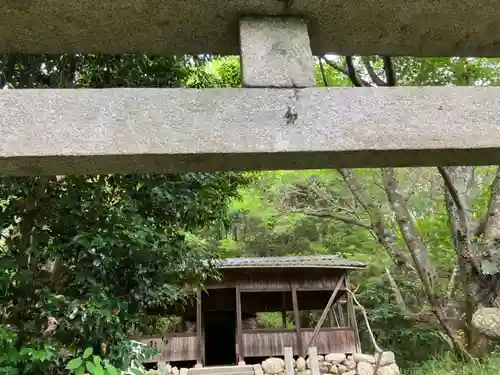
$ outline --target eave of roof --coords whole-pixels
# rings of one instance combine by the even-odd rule
[[[271,257],[258,257],[228,258],[224,259],[218,264],[218,268],[225,269],[258,268],[311,268],[334,269],[362,269],[366,267],[366,265],[359,261],[343,259],[332,255],[325,256],[293,256]]]

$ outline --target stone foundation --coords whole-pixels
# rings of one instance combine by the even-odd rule
[[[329,374],[342,375],[400,375],[400,371],[395,359],[393,352],[383,352],[377,374],[374,373],[378,355],[359,354],[347,355],[340,353],[331,353],[324,356],[318,354],[319,369],[321,375]],[[255,375],[285,375],[285,362],[280,358],[268,358],[260,365],[256,365]],[[297,375],[312,375],[311,367],[308,359],[299,356],[294,362],[294,373]]]
[[[346,355],[342,353],[331,353],[324,356],[318,355],[320,375],[400,375],[400,371],[395,359],[394,353],[389,351],[383,353],[377,373],[374,374],[376,363],[378,358],[378,354],[372,355],[358,353],[351,355]],[[285,375],[285,362],[282,358],[272,357],[265,360],[260,364],[254,365],[254,375]],[[159,370],[151,370],[146,374],[171,375],[188,375],[188,369],[173,367],[169,364],[159,364]],[[294,362],[294,375],[313,375],[310,364],[309,358],[298,357]]]

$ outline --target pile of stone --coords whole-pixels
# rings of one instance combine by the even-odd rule
[[[376,374],[375,373],[375,368],[378,358],[378,354],[374,355],[360,354],[346,355],[342,353],[331,353],[324,356],[318,355],[319,370],[321,375],[332,374],[337,375],[400,375],[400,371],[395,359],[393,352],[383,352],[381,356],[379,367]],[[268,358],[259,365],[255,365],[255,375],[285,375],[285,363],[283,359],[279,358]],[[310,359],[299,357],[294,362],[294,371],[296,375],[313,375],[311,370]]]
[[[146,375],[188,375],[188,369],[186,368],[179,368],[175,366],[171,366],[170,364],[166,363],[158,363],[158,370],[150,370],[146,372]]]

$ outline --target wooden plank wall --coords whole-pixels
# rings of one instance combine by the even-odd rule
[[[350,329],[342,330],[329,330],[325,329],[318,332],[316,338],[312,341],[311,346],[315,346],[320,354],[335,353],[357,353],[356,336],[354,330]],[[302,342],[308,343],[313,335],[313,329],[306,330],[302,328],[301,332]]]
[[[196,333],[179,335],[178,336],[174,335],[168,338],[167,344],[166,345],[161,337],[156,337],[144,338],[137,341],[153,346],[161,351],[159,355],[149,358],[146,363],[177,361],[196,360],[197,348],[197,340]]]
[[[297,339],[295,330],[291,330],[287,332],[263,332],[263,330],[259,332],[244,332],[242,335],[243,339],[244,351],[246,357],[277,356],[283,355],[283,347],[292,347],[295,354],[296,353],[297,345]]]
[[[269,330],[243,331],[243,341],[245,356],[248,357],[273,356],[279,356],[283,355],[283,347],[292,347],[294,355],[299,355],[299,350],[295,329],[291,329],[287,331]],[[311,345],[317,347],[318,353],[323,354],[334,352],[339,353],[353,353],[357,352],[355,333],[352,329],[322,329],[319,333]],[[303,343],[308,343],[313,334],[313,329],[301,329],[301,338]]]

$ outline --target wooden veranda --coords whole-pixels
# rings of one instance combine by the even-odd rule
[[[333,352],[352,353],[360,351],[359,339],[352,301],[348,292],[348,271],[365,267],[362,263],[342,259],[332,256],[305,257],[232,258],[224,260],[220,266],[223,279],[208,284],[205,291],[199,293],[196,305],[189,306],[182,315],[183,321],[188,322],[189,328],[184,325],[183,331],[169,334],[166,341],[160,337],[142,338],[142,342],[154,345],[161,351],[160,355],[150,359],[151,362],[194,362],[205,365],[227,365],[269,356],[282,356],[284,347],[291,347],[295,355],[303,355],[309,346],[315,346],[320,354]],[[315,327],[301,325],[300,311],[323,311],[329,303],[327,323],[315,333]],[[264,328],[255,326],[255,314],[264,312],[281,312],[282,319],[281,328]],[[293,312],[293,327],[287,321],[287,312]]]

